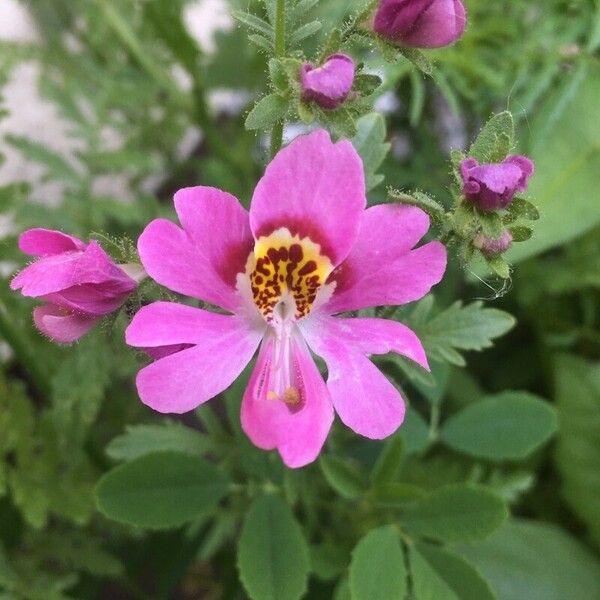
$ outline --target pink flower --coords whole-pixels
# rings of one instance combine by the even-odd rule
[[[126,331],[127,344],[144,349],[166,348],[168,354],[139,371],[137,385],[142,401],[160,413],[188,412],[228,387],[237,378],[260,345],[257,361],[241,403],[242,428],[257,447],[278,450],[287,466],[300,467],[316,459],[324,443],[336,412],[345,424],[361,435],[377,439],[391,435],[404,420],[404,403],[398,391],[369,359],[370,354],[401,353],[427,369],[426,355],[416,335],[400,322],[375,318],[350,318],[332,315],[380,305],[397,305],[420,299],[440,280],[446,267],[446,251],[439,241],[412,248],[428,230],[429,218],[418,208],[396,205],[375,206],[366,210],[364,175],[360,158],[348,140],[333,144],[324,129],[296,139],[276,156],[255,189],[249,214],[232,195],[210,187],[185,188],[175,194],[175,207],[183,229],[163,218],[148,224],[137,245],[147,274],[169,289],[218,306],[232,314],[220,314],[176,303],[157,302],[141,308]],[[326,385],[310,353],[318,354],[329,368]]]
[[[329,57],[321,67],[315,67],[309,63],[302,64],[300,75],[304,101],[313,101],[323,108],[334,109],[345,101],[352,88],[355,74],[355,65],[351,57],[343,54],[336,54]]]
[[[534,172],[534,164],[529,158],[519,155],[508,156],[502,163],[479,164],[476,159],[470,158],[463,160],[460,165],[460,170],[463,181],[463,192],[467,200],[471,202],[484,212],[491,212],[504,209],[509,205],[517,192],[524,192],[528,186],[528,181]]]
[[[70,343],[82,337],[104,316],[119,308],[129,294],[136,288],[137,284],[125,271],[116,265],[97,242],[93,241],[87,244],[75,237],[56,231],[39,228],[26,231],[19,237],[19,249],[39,259],[24,269],[11,281],[11,289],[20,291],[24,296],[42,299],[48,303],[34,309],[33,314],[34,321],[39,330],[58,343]]]
[[[381,0],[376,12],[374,22],[374,30],[382,37],[396,44],[409,47],[424,48],[435,48],[445,46],[454,42],[462,36],[466,25],[466,13],[461,0]]]

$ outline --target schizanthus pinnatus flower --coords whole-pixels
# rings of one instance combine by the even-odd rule
[[[329,57],[321,67],[315,67],[309,63],[302,64],[300,75],[303,100],[308,101],[313,101],[324,109],[335,109],[345,101],[352,88],[355,74],[355,65],[351,57],[343,54],[336,54]]]

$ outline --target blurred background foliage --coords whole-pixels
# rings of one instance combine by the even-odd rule
[[[406,424],[386,445],[358,439],[338,424],[319,463],[301,471],[285,471],[277,457],[255,450],[240,433],[237,411],[241,385],[177,423],[152,414],[137,400],[132,377],[142,360],[123,346],[124,313],[72,347],[56,347],[33,330],[30,303],[8,292],[8,276],[26,261],[16,248],[17,233],[31,226],[57,228],[88,239],[90,234],[135,240],[147,222],[158,215],[173,217],[171,198],[177,188],[195,184],[215,185],[238,195],[246,204],[266,161],[266,141],[243,128],[244,117],[266,87],[266,57],[239,26],[216,34],[214,51],[204,52],[185,27],[182,0],[30,0],[25,3],[40,31],[40,43],[0,42],[0,82],[4,85],[24,60],[40,64],[39,90],[67,122],[75,150],[67,156],[27,138],[8,134],[1,143],[43,167],[43,180],[59,183],[60,202],[46,202],[27,181],[16,180],[0,188],[0,210],[12,222],[0,243],[3,276],[0,286],[0,598],[43,600],[74,598],[288,598],[368,598],[373,575],[369,560],[384,566],[398,553],[410,561],[409,598],[583,599],[600,598],[600,207],[597,192],[600,181],[600,5],[592,0],[467,0],[470,28],[456,46],[427,53],[436,65],[433,77],[425,79],[407,60],[388,64],[360,42],[351,50],[384,79],[375,107],[385,114],[385,128],[375,135],[391,144],[380,170],[389,186],[422,190],[448,204],[450,148],[466,148],[492,112],[511,109],[518,126],[521,151],[535,158],[537,170],[530,192],[543,215],[532,239],[510,251],[515,268],[510,291],[501,293],[499,284],[453,262],[433,304],[430,298],[397,313],[422,335],[434,362],[434,381],[387,360],[382,362],[411,401]],[[205,454],[228,473],[223,493],[205,507],[190,507],[193,523],[163,531],[115,523],[96,511],[93,490],[101,475],[117,463],[146,459],[152,474],[152,449],[190,456]],[[415,499],[461,504],[463,484],[475,484],[493,521],[493,498],[502,498],[514,515],[504,525],[471,533],[479,542],[423,530]],[[521,398],[521,409],[532,399],[520,390],[550,400],[558,417],[558,431],[549,445],[541,445],[553,434],[552,410],[535,421],[539,444],[527,445],[527,414],[518,414],[515,438],[480,429],[479,410],[509,421],[504,402]],[[280,568],[292,578],[282,594],[261,592],[262,547],[252,544],[272,519],[271,544],[281,551]],[[358,0],[320,0],[310,13],[323,26],[301,49],[311,59],[333,26],[364,3]],[[409,534],[448,543],[445,548],[407,538],[401,550],[385,526],[399,514]],[[101,176],[125,181],[123,197],[97,191]],[[265,14],[259,0],[229,0],[230,8]],[[283,490],[286,505],[258,492],[271,486]],[[233,109],[214,99],[225,90],[236,93]],[[385,201],[384,184],[371,191],[370,202]],[[386,598],[399,597],[397,583],[378,576],[392,590]],[[128,250],[117,242],[105,246],[117,257]],[[471,587],[452,580],[457,572]],[[497,439],[486,451],[484,440]],[[465,305],[450,307],[458,297]]]

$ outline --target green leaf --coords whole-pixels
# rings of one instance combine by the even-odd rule
[[[523,520],[514,520],[507,523],[486,541],[475,544],[462,545],[456,548],[462,555],[475,565],[490,583],[499,600],[586,600],[595,597],[595,591],[600,590],[600,567],[597,559],[581,544],[554,525]]]
[[[380,453],[371,474],[371,481],[376,486],[380,486],[392,482],[397,478],[404,454],[404,438],[397,434],[392,436],[387,440]]]
[[[600,166],[600,119],[590,119],[589,115],[595,113],[600,93],[600,69],[591,67],[582,81],[560,118],[552,123],[547,135],[542,134],[549,121],[548,110],[539,111],[538,117],[531,126],[531,140],[535,145],[530,152],[536,164],[536,172],[531,180],[529,191],[540,211],[540,220],[536,225],[535,236],[525,244],[516,245],[508,252],[508,259],[515,263],[565,243],[591,229],[600,222],[600,214],[597,203],[593,200]],[[545,106],[551,110],[565,91],[559,88]],[[564,85],[571,84],[571,79],[567,78]]]
[[[306,590],[310,566],[309,557],[309,550],[300,528],[287,504],[275,495],[262,495],[255,499],[247,513],[239,540],[238,551],[238,567],[241,580],[251,600],[296,600],[302,597]]]
[[[157,451],[171,451],[180,452],[196,456],[205,453],[210,446],[210,441],[204,434],[176,422],[166,422],[160,425],[134,425],[128,426],[125,433],[111,440],[106,449],[107,455],[116,460],[130,460]]]
[[[288,109],[288,100],[277,94],[269,94],[261,99],[248,114],[245,122],[245,126],[247,130],[265,129],[282,120]]]
[[[290,37],[289,42],[291,47],[295,46],[305,39],[313,35],[319,31],[322,27],[321,22],[315,20],[315,21],[310,22],[303,25],[294,31]]]
[[[513,226],[508,228],[511,234],[514,242],[521,242],[526,241],[532,237],[533,231],[530,227],[522,226]]]
[[[408,531],[414,534],[447,542],[485,538],[500,526],[508,516],[506,505],[500,498],[481,487],[464,484],[462,485],[451,485],[439,488],[427,497],[408,508],[402,518],[402,522]]]
[[[555,459],[561,478],[561,493],[570,507],[587,526],[596,544],[600,546],[600,459],[600,370],[600,362],[593,363],[570,355],[560,355],[555,362],[555,391],[560,425],[558,435]]]
[[[336,457],[323,455],[319,460],[319,465],[326,480],[333,489],[344,498],[351,500],[359,497],[364,493],[366,486],[362,473],[356,468],[343,459]]]
[[[538,209],[534,204],[522,198],[516,198],[507,206],[507,212],[516,219],[519,218],[530,220],[538,220],[540,216]]]
[[[262,19],[248,12],[235,10],[230,13],[234,18],[254,32],[266,37],[268,39],[272,39],[275,34],[271,25]]]
[[[426,544],[418,544],[411,548],[410,559],[416,599],[421,600],[428,598],[432,600],[456,599],[461,600],[495,600],[496,597],[489,585],[476,568],[459,556],[439,547]],[[436,589],[440,590],[437,594]]]
[[[12,146],[20,151],[27,159],[40,164],[46,168],[48,177],[52,179],[61,180],[75,186],[81,185],[82,181],[82,177],[73,166],[58,154],[45,146],[21,136],[7,134],[4,139]]]
[[[439,438],[453,449],[481,458],[497,461],[523,459],[548,441],[556,430],[557,425],[555,412],[547,402],[527,392],[507,391],[470,405],[451,417],[444,423]]]
[[[326,581],[337,578],[348,566],[349,558],[349,553],[345,547],[336,542],[330,541],[311,546],[310,552],[312,571],[318,578]]]
[[[510,152],[513,146],[514,134],[514,123],[512,115],[509,111],[504,111],[491,117],[482,130],[468,151],[468,155],[482,163],[489,162],[501,162]]]
[[[228,481],[226,476],[216,467],[200,458],[174,452],[154,452],[125,463],[111,470],[100,479],[95,491],[98,509],[107,517],[120,522],[150,528],[166,528],[179,526],[215,507],[228,490]]]
[[[443,206],[422,192],[417,192],[405,193],[391,189],[388,192],[388,200],[391,202],[397,202],[413,206],[417,206],[430,215],[436,222],[441,223],[445,214],[445,210]]]
[[[515,320],[511,315],[498,309],[484,308],[482,302],[478,301],[466,306],[458,301],[438,314],[424,324],[410,323],[419,336],[431,358],[448,361],[459,366],[464,366],[464,359],[453,349],[466,350],[481,350],[492,346],[492,340],[503,335],[515,326]]]
[[[484,213],[478,212],[478,218],[482,228],[483,233],[490,238],[495,239],[499,239],[502,235],[504,227],[500,215],[496,213]]]
[[[420,71],[427,76],[431,76],[433,73],[433,66],[424,53],[415,48],[402,47],[395,49],[409,61]]]
[[[385,526],[371,530],[365,537],[363,537],[353,551],[350,569],[350,588],[352,600],[404,600],[407,588],[406,581],[407,577],[403,554],[398,533],[393,526]]]
[[[496,257],[486,258],[486,260],[488,265],[492,271],[500,277],[507,280],[510,276],[511,270],[510,264],[501,256],[494,256]]]
[[[383,176],[376,173],[383,162],[390,148],[390,144],[385,141],[386,137],[386,128],[384,119],[379,113],[370,113],[358,119],[356,123],[357,132],[351,141],[356,150],[362,158],[366,179],[367,191],[371,190],[383,181]]]
[[[429,428],[427,424],[418,412],[412,406],[408,406],[406,410],[405,419],[399,431],[399,435],[404,439],[406,453],[409,454],[417,453],[423,450],[427,447],[429,439]]]

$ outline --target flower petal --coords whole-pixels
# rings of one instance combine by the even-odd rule
[[[328,282],[336,282],[334,293],[323,309],[331,314],[376,306],[405,304],[423,297],[441,280],[446,266],[446,249],[440,242],[431,242],[415,249],[410,250],[426,232],[429,225],[429,219],[423,211],[415,207],[396,205],[379,205],[368,209],[363,215],[358,238],[349,256],[332,274]]]
[[[175,344],[193,342],[194,346],[166,356],[139,371],[136,381],[138,392],[143,402],[158,412],[167,413],[183,413],[195,408],[224,390],[236,379],[251,359],[262,337],[262,331],[251,329],[239,317],[217,314],[202,310],[165,303],[156,303],[140,311],[127,329],[126,340],[128,344],[144,348],[171,346]]]
[[[44,256],[58,254],[65,252],[77,250],[85,250],[86,244],[78,238],[63,233],[59,231],[40,228],[33,228],[22,233],[19,238],[19,247],[21,251],[27,254],[35,256]]]
[[[428,369],[427,361],[423,347],[415,334],[407,327],[398,322],[371,318],[343,319],[322,315],[307,318],[302,324],[301,329],[312,350],[324,359],[328,368],[327,385],[336,411],[345,424],[359,434],[374,439],[381,439],[393,433],[403,422],[405,410],[404,401],[395,387],[366,356],[373,354],[383,354],[393,351],[408,357]]]
[[[268,166],[254,193],[250,209],[250,225],[255,237],[266,235],[281,227],[286,227],[294,234],[310,237],[330,259],[335,266],[347,256],[357,236],[360,217],[366,205],[364,177],[362,161],[350,142],[346,140],[333,144],[327,132],[320,129],[308,135],[299,137],[278,153]]]
[[[254,242],[250,231],[247,213],[234,196],[208,186],[180,189],[175,196],[175,206],[184,230],[168,220],[158,219],[148,225],[138,240],[138,248],[145,270],[157,282],[176,292],[198,298],[234,312],[240,306],[240,299],[236,291],[236,274],[244,271],[246,261],[253,247]]]
[[[73,313],[65,314],[60,307],[50,304],[35,307],[33,311],[33,317],[36,327],[44,334],[54,341],[60,343],[68,344],[77,340],[90,331],[99,319],[99,317],[84,315]]]
[[[273,358],[273,340],[264,340],[254,369],[243,397],[241,411],[241,421],[243,429],[253,443],[260,448],[267,450],[277,449],[286,465],[291,468],[301,467],[314,461],[317,457],[326,439],[334,417],[333,408],[327,388],[303,340],[296,337],[292,342],[292,357],[302,383],[300,395],[304,400],[304,404],[296,410],[291,408],[282,401],[268,398],[270,369]]]
[[[130,292],[138,285],[125,272],[113,263],[111,259],[97,242],[92,241],[83,251],[72,251],[54,255],[44,256],[21,271],[11,282],[11,290],[21,289],[23,296],[40,297],[64,291],[76,286],[82,286],[80,290],[74,291],[75,303],[83,301],[88,291],[87,284],[92,284],[89,301],[94,302],[98,293],[105,296],[119,296]]]

